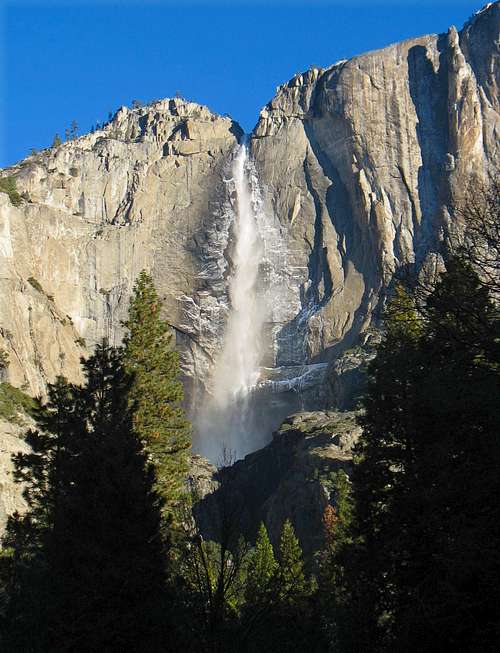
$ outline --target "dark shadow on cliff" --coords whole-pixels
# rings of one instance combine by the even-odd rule
[[[349,181],[342,178],[340,168],[322,148],[316,136],[314,122],[305,120],[304,127],[311,149],[325,177],[331,182],[326,194],[326,206],[322,206],[322,202],[312,180],[307,160],[303,163],[306,185],[313,199],[316,213],[314,242],[308,265],[310,285],[301,297],[303,310],[281,330],[278,339],[285,345],[295,337],[304,343],[309,319],[331,300],[336,291],[328,265],[323,236],[323,219],[326,210],[343,247],[340,252],[345,275],[349,263],[362,275],[365,286],[363,297],[352,319],[352,324],[340,342],[327,347],[310,361],[324,360],[331,361],[356,344],[373,296],[380,295],[373,313],[375,322],[383,302],[382,271],[378,254],[379,248],[374,227],[375,216],[371,216],[370,223],[365,226],[357,224],[353,217],[358,210],[359,189],[356,180],[352,179],[352,189],[348,188]],[[439,230],[443,223],[442,206],[448,202],[449,188],[445,171],[446,156],[448,147],[446,34],[438,37],[439,66],[436,72],[424,46],[415,46],[409,50],[408,60],[410,92],[418,118],[417,135],[422,158],[422,165],[418,173],[418,191],[422,214],[420,225],[414,210],[414,245],[417,267],[421,265],[429,251],[440,251]],[[308,359],[305,345],[302,346],[302,360],[295,360],[299,364]],[[339,124],[339,131],[350,133],[350,126]],[[333,117],[337,121],[343,118]]]
[[[461,50],[472,69],[478,82],[483,90],[489,102],[498,109],[500,102],[498,95],[498,66],[495,66],[495,60],[498,56],[498,35],[500,31],[500,3],[491,3],[487,10],[475,15],[464,27],[459,34]]]
[[[418,172],[418,195],[422,214],[421,223],[417,224],[414,217],[414,247],[417,265],[421,265],[427,253],[436,249],[440,228],[443,224],[443,206],[449,202],[449,184],[446,172],[446,157],[448,150],[448,98],[447,35],[440,35],[437,41],[437,47],[439,54],[439,68],[435,70],[432,62],[427,55],[427,49],[419,44],[411,48],[408,53],[408,76],[410,93],[418,119],[416,131],[422,159],[422,164]]]
[[[323,232],[323,212],[326,211],[338,235],[338,242],[343,243],[341,254],[343,271],[346,278],[349,264],[363,276],[365,288],[360,305],[354,314],[351,326],[340,341],[328,347],[322,352],[312,358],[309,362],[332,361],[356,343],[368,309],[370,298],[379,288],[375,281],[381,272],[373,252],[376,245],[368,228],[366,234],[353,219],[356,208],[353,204],[356,196],[351,196],[337,168],[322,149],[315,135],[313,123],[306,121],[304,127],[311,149],[325,178],[331,181],[326,193],[326,206],[322,207],[321,200],[311,178],[307,159],[304,163],[304,171],[306,183],[314,202],[316,215],[314,244],[308,263],[310,286],[301,297],[303,308],[299,314],[281,330],[278,339],[285,342],[294,336],[302,339],[303,344],[307,331],[308,320],[332,299],[339,290],[334,286],[327,258],[327,248],[324,243]],[[304,345],[302,361],[295,361],[299,364],[309,359]],[[323,282],[323,295],[318,289]]]
[[[272,441],[263,448],[240,460],[219,469],[215,477],[219,485],[217,489],[197,502],[193,510],[198,527],[204,538],[220,542],[227,532],[242,534],[247,541],[254,542],[259,524],[264,520],[273,544],[278,545],[283,522],[287,518],[291,519],[303,550],[308,566],[313,564],[313,555],[323,544],[322,518],[324,509],[331,498],[322,488],[328,487],[333,473],[340,469],[351,470],[351,455],[331,446],[340,444],[341,434],[355,428],[355,413],[320,412],[290,417],[274,432]],[[234,536],[231,547],[237,545],[238,537]]]

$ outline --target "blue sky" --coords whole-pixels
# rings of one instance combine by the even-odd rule
[[[0,15],[3,49],[0,55],[0,167],[11,164],[25,156],[31,149],[49,146],[56,131],[62,135],[73,119],[77,121],[80,132],[88,131],[93,123],[105,120],[109,112],[136,99],[146,101],[156,98],[173,96],[178,90],[186,98],[208,105],[215,112],[228,113],[248,131],[254,126],[260,109],[273,95],[277,86],[311,65],[327,66],[339,60],[413,36],[445,31],[451,23],[460,27],[483,3],[466,0],[393,0],[365,2],[361,0],[218,0],[195,0],[180,2],[157,0],[73,3],[57,0],[7,0]]]

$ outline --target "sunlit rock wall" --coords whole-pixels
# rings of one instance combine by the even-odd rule
[[[325,381],[332,363],[346,348],[365,343],[383,291],[398,268],[435,261],[448,232],[451,199],[473,174],[484,174],[497,164],[500,126],[498,83],[500,8],[498,1],[477,15],[458,33],[453,27],[446,35],[417,38],[319,70],[314,68],[283,85],[262,113],[249,143],[265,212],[279,228],[273,230],[269,251],[279,251],[281,284],[272,318],[265,326],[270,336],[259,392],[273,394],[279,411],[324,406],[335,399]],[[228,176],[241,131],[237,124],[196,104],[174,98],[131,110],[122,108],[104,128],[28,158],[1,175],[14,174],[25,202],[17,208],[0,192],[0,345],[10,353],[9,381],[38,395],[58,373],[79,381],[79,358],[104,336],[118,344],[133,282],[141,269],[151,270],[164,304],[165,315],[176,331],[190,403],[197,402],[220,349],[228,312],[228,276],[231,272],[233,203]]]
[[[119,343],[133,282],[143,267],[153,274],[170,323],[175,327],[183,353],[187,377],[203,376],[209,366],[223,326],[224,272],[220,264],[227,241],[230,218],[225,208],[228,200],[223,179],[227,162],[242,132],[231,119],[216,116],[200,105],[177,99],[158,102],[143,108],[121,109],[105,128],[36,155],[3,173],[16,175],[17,186],[25,201],[17,208],[11,205],[6,194],[0,193],[0,344],[10,355],[9,380],[37,395],[58,373],[79,380],[79,357],[104,337]]]
[[[417,269],[436,262],[450,231],[450,206],[473,174],[481,176],[498,167],[500,123],[499,104],[499,73],[500,5],[497,1],[478,13],[459,34],[454,27],[446,34],[416,38],[321,69],[312,69],[280,87],[271,102],[263,109],[253,135],[251,147],[268,210],[274,211],[282,223],[290,270],[297,280],[289,295],[289,305],[299,302],[299,309],[278,334],[276,365],[296,366],[306,362],[332,362],[342,351],[370,337],[369,329],[385,287],[390,283],[395,271],[407,266]]]

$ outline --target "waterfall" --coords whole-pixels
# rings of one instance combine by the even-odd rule
[[[233,261],[234,271],[229,283],[230,312],[226,328],[223,350],[217,362],[213,378],[213,394],[216,404],[223,409],[234,403],[244,401],[257,382],[261,351],[261,332],[265,317],[265,306],[258,291],[259,266],[262,258],[263,248],[252,200],[252,195],[247,175],[247,165],[248,158],[246,145],[241,145],[233,163],[233,179],[235,191],[234,252]]]
[[[212,376],[211,393],[198,419],[198,429],[201,433],[199,451],[217,463],[221,458],[223,450],[238,458],[261,446],[269,436],[263,432],[254,395],[265,344],[263,330],[269,315],[269,293],[265,291],[261,269],[270,250],[265,241],[266,222],[255,172],[248,155],[247,146],[243,144],[239,146],[232,164],[232,178],[227,181],[231,188],[233,223],[231,229],[232,246],[228,255],[231,270],[228,287],[229,309],[222,348],[216,360]]]

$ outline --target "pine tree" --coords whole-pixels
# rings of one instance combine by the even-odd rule
[[[39,430],[27,435],[34,452],[15,456],[16,479],[26,484],[25,496],[30,510],[22,517],[15,515],[10,521],[4,544],[11,553],[8,588],[9,599],[6,611],[6,638],[11,650],[58,651],[62,653],[79,650],[106,651],[140,650],[155,651],[162,648],[160,622],[164,569],[158,500],[152,489],[152,476],[132,427],[132,417],[127,398],[131,380],[123,369],[121,351],[100,345],[93,356],[83,363],[87,383],[81,389],[60,379],[49,390],[49,402],[38,418]]]
[[[138,277],[130,304],[128,320],[124,325],[128,331],[124,341],[126,370],[134,377],[129,398],[134,406],[134,428],[144,447],[154,467],[156,476],[156,490],[164,500],[167,513],[174,513],[183,493],[187,474],[190,443],[190,428],[182,406],[183,388],[179,378],[180,371],[178,354],[172,349],[172,338],[168,326],[161,318],[161,304],[151,278],[144,270]]]
[[[271,593],[268,610],[261,614],[260,623],[256,624],[248,647],[249,651],[281,653],[290,653],[313,648],[316,637],[315,630],[318,624],[314,624],[311,597],[315,589],[314,583],[305,576],[301,547],[290,521],[286,520],[282,529],[279,546],[277,567],[271,583]]]
[[[326,649],[351,650],[356,647],[348,645],[352,629],[351,617],[353,593],[351,586],[352,579],[348,577],[346,570],[352,563],[357,544],[352,538],[352,527],[354,516],[354,507],[350,481],[346,473],[341,469],[333,477],[335,507],[329,504],[324,509],[323,523],[325,542],[324,546],[317,556],[319,570],[317,600],[319,610],[318,621]]]
[[[305,576],[301,547],[295,533],[292,523],[288,519],[284,522],[281,534],[279,546],[279,568],[277,572],[277,583],[279,594],[279,600],[282,605],[294,605],[298,603],[306,596],[310,593],[311,587]]]
[[[325,508],[323,516],[323,524],[325,544],[318,554],[318,563],[320,571],[320,588],[327,593],[333,593],[338,589],[337,585],[342,582],[342,557],[345,550],[349,548],[352,543],[352,524],[354,516],[354,506],[349,478],[344,471],[340,470],[333,475],[335,507],[329,504]]]
[[[387,578],[397,552],[401,528],[394,523],[400,518],[393,500],[416,482],[407,475],[411,470],[418,429],[415,419],[415,392],[421,370],[419,346],[424,326],[423,318],[418,312],[412,296],[400,285],[396,285],[395,293],[386,310],[384,325],[386,331],[370,369],[371,377],[364,402],[366,416],[361,420],[364,430],[356,451],[357,461],[353,475],[356,512],[354,531],[359,544],[350,554],[347,571],[349,590],[350,613],[345,619],[351,627],[341,629],[350,632],[350,646],[356,650],[372,646],[374,651],[388,649],[394,613],[393,593]]]
[[[278,566],[266,527],[261,522],[258,532],[255,547],[249,553],[247,563],[247,573],[245,581],[244,602],[240,627],[241,635],[241,644],[248,653],[255,651],[265,651],[270,642],[272,629],[274,612],[277,605],[277,595],[276,578],[278,570]]]
[[[264,523],[260,523],[255,546],[249,557],[245,592],[247,604],[250,603],[254,606],[268,602],[272,591],[272,583],[278,568],[273,549]]]
[[[53,140],[52,147],[55,148],[60,146],[62,142],[60,137],[58,133],[57,132],[54,136]]]
[[[6,576],[4,580],[6,598],[2,628],[5,640],[5,650],[24,650],[43,651],[50,650],[47,624],[54,609],[54,599],[49,550],[57,531],[56,516],[60,513],[66,464],[71,450],[70,425],[74,423],[71,397],[72,387],[60,376],[53,385],[49,386],[47,405],[37,413],[37,430],[29,430],[25,439],[32,449],[31,453],[18,453],[13,456],[15,481],[24,484],[23,496],[28,506],[28,513],[21,515],[16,513],[9,518],[2,542]]]
[[[98,346],[94,355],[83,363],[86,383],[82,390],[75,393],[76,407],[81,419],[77,453],[71,467],[71,484],[67,488],[61,513],[59,534],[55,540],[51,567],[56,583],[57,609],[53,618],[54,642],[60,651],[87,650],[123,651],[127,649],[155,651],[160,648],[159,612],[164,575],[157,500],[152,489],[152,475],[146,464],[132,426],[132,415],[127,403],[130,380],[123,367],[121,351],[105,346]]]
[[[469,266],[456,257],[447,262],[447,269],[417,314],[409,295],[400,306],[393,304],[388,314],[387,331],[371,369],[372,378],[365,401],[364,432],[358,447],[354,478],[356,505],[356,531],[362,542],[352,572],[352,600],[360,620],[354,631],[364,634],[358,649],[370,642],[374,650],[398,650],[417,651],[433,647],[443,650],[490,650],[499,625],[494,606],[498,599],[498,588],[490,582],[498,561],[500,512],[492,497],[499,493],[500,448],[497,434],[500,405],[500,336],[498,310],[488,297],[488,290]]]

